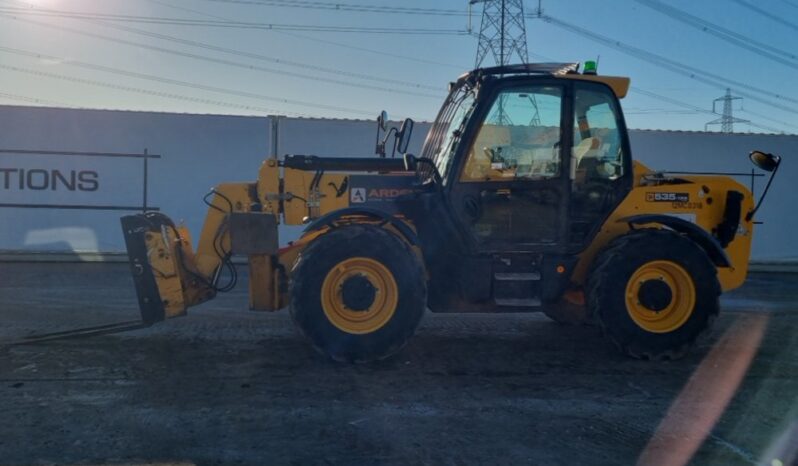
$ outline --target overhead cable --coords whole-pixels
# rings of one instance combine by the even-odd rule
[[[722,27],[656,0],[635,0],[636,2],[648,7],[664,15],[719,38],[727,42],[784,65],[798,69],[798,56],[794,52],[780,49]]]
[[[258,106],[239,104],[229,102],[210,99],[193,97],[161,91],[155,91],[147,89],[72,76],[22,67],[9,65],[0,63],[0,69],[36,76],[43,77],[87,85],[153,96],[157,97],[223,107],[261,112],[267,114],[283,114],[291,116],[309,117],[310,115],[293,112],[286,112]]]
[[[452,68],[460,71],[464,70],[462,66],[444,62],[437,60],[432,60],[400,54],[389,50],[380,50],[339,42],[325,38],[324,39],[286,31],[273,31],[273,33],[302,39],[310,41],[327,46],[335,46],[341,48],[363,52],[383,57],[389,57],[434,66]],[[230,19],[199,10],[176,5],[160,0],[148,0],[146,1],[181,11],[193,13],[198,15],[216,19],[225,20]]]
[[[431,8],[403,7],[389,6],[387,5],[361,4],[298,0],[207,0],[205,1],[217,3],[283,7],[326,10],[377,13],[386,14],[401,14],[435,16],[468,16],[467,12],[462,10]]]
[[[778,23],[795,30],[798,30],[798,24],[785,20],[783,17],[770,12],[771,11],[766,10],[747,1],[741,0],[731,0],[738,4]],[[798,5],[787,2],[791,6],[798,8]]]
[[[406,90],[389,88],[325,77],[310,75],[284,70],[269,68],[258,65],[203,55],[156,46],[91,32],[81,29],[72,28],[40,21],[8,15],[0,14],[0,18],[6,18],[38,25],[43,27],[65,31],[76,34],[116,43],[198,60],[255,71],[288,76],[303,79],[352,87],[359,89],[368,89],[383,92],[414,95],[439,99],[441,96]]]
[[[789,113],[798,114],[798,108],[781,104],[741,90],[746,89],[752,92],[769,96],[787,102],[798,103],[798,99],[787,96],[762,88],[757,87],[675,61],[654,53],[621,42],[545,14],[539,17],[548,23],[605,45],[678,74],[683,75],[703,83],[720,88],[733,87],[739,95]]]
[[[371,116],[374,112],[312,102],[284,98],[202,84],[179,80],[121,69],[48,55],[36,52],[0,46],[0,52],[40,59],[53,60],[68,66],[72,66],[97,71],[172,85],[200,90],[213,92],[247,98],[322,109]]]
[[[36,8],[36,9],[16,7],[0,7],[0,12],[5,13],[26,14],[40,16],[79,19],[96,19],[110,21],[171,25],[264,30],[278,30],[324,32],[351,33],[384,34],[429,35],[470,35],[468,31],[462,30],[433,28],[405,28],[383,27],[338,26],[303,24],[262,23],[238,21],[205,20],[132,15],[106,14],[90,12],[82,12]]]

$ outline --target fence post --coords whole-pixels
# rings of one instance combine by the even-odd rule
[[[143,182],[143,202],[142,209],[143,213],[146,213],[148,209],[148,157],[148,150],[146,147],[144,150],[144,158],[143,167],[144,171]]]

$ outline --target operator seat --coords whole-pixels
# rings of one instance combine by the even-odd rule
[[[576,166],[576,183],[584,183],[589,171],[596,168],[598,161],[599,149],[601,146],[601,140],[597,137],[589,137],[584,139],[572,149],[573,158],[573,162]]]

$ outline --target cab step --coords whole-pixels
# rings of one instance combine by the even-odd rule
[[[524,273],[495,273],[493,278],[497,281],[538,281],[542,278],[539,272],[526,272]]]
[[[499,307],[522,308],[531,308],[541,306],[540,292],[541,288],[541,274],[539,268],[539,261],[532,257],[503,257],[494,263],[493,274],[493,302]]]
[[[542,304],[540,298],[495,298],[494,301],[498,306],[517,307],[538,307]]]

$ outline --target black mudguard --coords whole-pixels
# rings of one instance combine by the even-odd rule
[[[663,225],[675,231],[685,235],[697,243],[708,255],[714,264],[719,267],[731,267],[731,262],[723,248],[716,238],[698,225],[677,217],[661,214],[643,214],[623,218],[618,221],[627,223],[631,226],[655,223]]]

